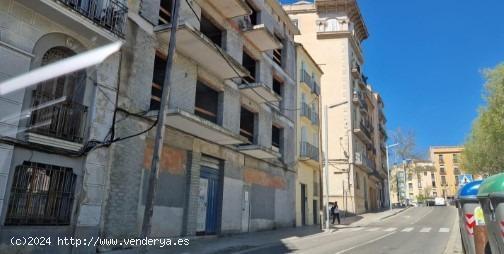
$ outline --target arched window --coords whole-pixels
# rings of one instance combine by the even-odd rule
[[[327,30],[325,31],[339,31],[340,29],[340,24],[338,20],[334,18],[330,19],[328,19],[327,22]]]
[[[66,101],[78,102],[82,102],[86,80],[85,79],[86,75],[85,71],[78,71],[46,81],[38,85],[35,92],[35,97],[42,102],[45,102],[66,96]],[[50,49],[43,55],[41,65],[43,66],[75,55],[75,52],[65,47],[58,46]]]
[[[31,105],[34,109],[31,113],[31,117],[28,124],[29,130],[27,131],[73,142],[82,143],[84,138],[84,132],[87,115],[87,107],[82,105],[84,98],[86,83],[86,72],[81,70],[40,83],[32,93]],[[43,55],[41,63],[42,66],[70,57],[77,53],[65,47],[58,46],[50,49]]]

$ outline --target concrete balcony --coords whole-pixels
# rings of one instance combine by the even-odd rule
[[[377,170],[376,169],[375,163],[368,158],[365,154],[361,153],[355,153],[354,162],[354,163],[369,174],[370,174]]]
[[[351,72],[352,70],[352,76],[356,79],[360,79],[361,77],[361,70],[360,65],[356,64],[352,67]]]
[[[247,139],[237,134],[235,134],[223,127],[217,124],[202,118],[194,114],[178,109],[170,109],[167,113],[166,120],[166,124],[171,127],[200,138],[221,145],[231,145],[247,143]]]
[[[239,63],[225,52],[223,49],[216,45],[207,37],[199,31],[192,27],[188,24],[182,23],[177,30],[176,50],[183,55],[195,61],[198,65],[220,77],[222,79],[228,79],[248,76],[249,72]],[[155,31],[159,40],[163,44],[168,45],[171,33],[169,24],[168,24],[155,27]]]
[[[239,85],[239,88],[241,92],[249,98],[250,98],[258,103],[275,102],[279,102],[282,98],[274,92],[273,89],[264,84],[259,82],[260,83],[255,83],[243,84]]]
[[[372,137],[371,135],[372,131],[368,129],[362,121],[358,124],[355,126],[354,127],[354,132],[364,143],[369,144],[373,144]]]
[[[277,151],[276,151],[271,148],[269,148],[262,146],[254,144],[250,144],[252,145],[242,145],[238,147],[239,151],[243,153],[258,159],[270,159],[279,158],[281,154]]]
[[[243,34],[245,38],[246,38],[256,46],[259,51],[265,51],[269,50],[278,49],[282,47],[282,45],[275,37],[265,26],[264,24],[260,24],[256,25],[246,25],[243,29]]]
[[[309,164],[315,166],[319,164],[319,148],[307,142],[302,141],[301,143],[300,141],[300,160],[304,161]]]
[[[124,31],[127,17],[128,9],[121,1],[115,0],[35,0],[18,0],[21,4],[33,9],[37,12],[74,31],[78,31],[81,36],[88,38],[96,38],[102,42],[114,41],[124,37]]]
[[[223,16],[227,18],[231,18],[245,16],[249,15],[253,12],[252,11],[243,0],[196,0],[196,4],[200,5],[204,2],[207,2],[214,6],[216,10],[220,10],[219,11]]]

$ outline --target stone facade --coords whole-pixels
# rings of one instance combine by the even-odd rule
[[[88,110],[85,119],[79,122],[84,134],[77,142],[47,133],[35,135],[24,127],[32,127],[30,120],[9,117],[32,107],[35,86],[0,97],[0,124],[2,139],[0,146],[0,242],[5,244],[11,236],[32,235],[121,238],[138,236],[141,228],[153,146],[154,131],[153,126],[158,111],[155,106],[157,83],[163,73],[159,65],[166,56],[169,29],[160,20],[159,12],[169,1],[151,0],[147,1],[131,0],[122,2],[128,9],[120,23],[112,24],[103,21],[101,16],[82,11],[84,6],[67,5],[62,1],[1,0],[0,5],[0,57],[2,64],[0,68],[0,81],[27,72],[40,66],[49,50],[56,48],[75,54],[118,40],[124,41],[122,49],[97,66],[85,70],[84,90],[78,91],[79,102]],[[277,1],[270,0],[230,1],[225,13],[217,1],[181,1],[180,20],[166,122],[166,129],[152,221],[152,235],[161,237],[237,233],[295,226],[296,160],[296,115],[297,74],[294,35],[299,33]],[[44,227],[12,219],[9,203],[13,200],[18,166],[28,162],[52,167],[70,169],[74,192],[69,221],[58,226],[47,222]],[[35,250],[35,253],[94,253],[98,248],[55,247]],[[203,110],[208,103],[216,105],[215,122]],[[91,147],[113,137],[115,142],[87,151]],[[255,60],[255,67],[246,66],[245,50],[250,58]],[[220,30],[220,46],[216,44],[217,39],[207,32]],[[200,100],[214,94],[216,100],[204,104]],[[244,82],[246,72],[254,76],[254,82]],[[248,119],[240,114],[249,111],[255,117]],[[100,246],[99,251],[107,251],[113,248]],[[244,136],[250,128],[252,137]],[[115,25],[124,27],[119,32]],[[208,93],[201,97],[201,90]]]

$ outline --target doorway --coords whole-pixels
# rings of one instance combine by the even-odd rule
[[[220,205],[220,199],[219,197],[221,192],[219,172],[218,169],[205,166],[201,166],[200,173],[198,206],[197,215],[197,226],[196,235],[208,235],[215,234],[218,232],[220,217],[219,211]]]

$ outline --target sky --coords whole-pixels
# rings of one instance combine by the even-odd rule
[[[486,0],[482,1],[458,0],[358,0],[359,5],[370,35],[363,45],[365,62],[364,71],[373,88],[381,94],[385,104],[385,113],[388,119],[387,128],[389,133],[395,129],[411,130],[415,133],[418,153],[425,153],[430,146],[462,145],[470,131],[472,123],[477,115],[478,107],[485,105],[482,96],[485,81],[481,71],[487,68],[491,68],[504,61],[504,0]],[[282,0],[283,3],[296,2],[291,0]]]

